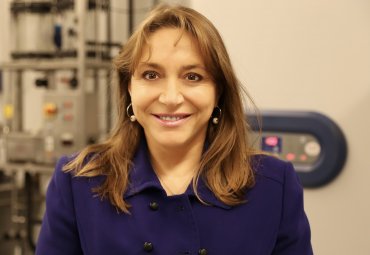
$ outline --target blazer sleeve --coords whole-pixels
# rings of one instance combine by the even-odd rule
[[[72,190],[71,183],[71,174],[62,172],[62,168],[69,159],[66,157],[62,157],[57,163],[56,167],[48,187],[46,195],[46,210],[44,215],[41,229],[36,246],[36,255],[46,255],[50,254],[57,255],[78,255],[83,254],[81,247],[75,216]]]
[[[313,253],[311,243],[311,236],[309,223],[304,211],[303,194],[303,190],[297,175],[291,163],[289,163],[285,170],[283,192],[283,207],[277,240],[272,255],[312,255]]]

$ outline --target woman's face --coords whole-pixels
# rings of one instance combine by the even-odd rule
[[[199,51],[195,40],[187,33],[181,34],[181,30],[174,28],[162,28],[152,34],[149,38],[148,46],[145,47],[140,61],[132,77],[129,87],[134,114],[144,130],[146,138],[149,144],[156,146],[174,147],[179,146],[192,146],[196,144],[204,144],[208,123],[216,103],[216,86],[206,68],[202,57]]]

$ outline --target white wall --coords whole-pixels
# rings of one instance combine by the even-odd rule
[[[315,254],[322,255],[366,255],[370,254],[370,168],[368,163],[370,140],[370,114],[370,0],[325,0],[282,0],[278,1],[264,0],[255,1],[249,0],[228,1],[214,0],[193,0],[190,5],[205,15],[214,23],[223,36],[238,75],[254,98],[261,109],[314,110],[324,113],[336,121],[342,128],[348,140],[349,154],[347,163],[342,173],[330,184],[322,188],[305,190],[305,201],[306,211],[310,219],[312,230],[312,238]]]

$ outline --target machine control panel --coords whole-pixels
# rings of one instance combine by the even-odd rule
[[[321,151],[321,146],[318,140],[311,134],[299,133],[296,134],[279,132],[263,132],[260,143],[260,147],[263,151],[270,152],[274,154],[282,159],[292,162],[293,164],[308,165],[306,166],[316,163],[319,158]]]
[[[339,126],[332,120],[328,117],[320,113],[314,112],[286,111],[269,111],[267,112],[262,112],[261,116],[251,114],[247,115],[252,127],[252,146],[263,151],[270,153],[284,160],[289,161],[293,164],[304,187],[318,187],[326,184],[333,180],[341,171],[346,160],[347,152],[347,145],[345,137]]]
[[[92,112],[98,112],[96,94],[87,94],[84,102],[82,102],[76,93],[69,92],[64,92],[48,91],[45,95],[45,102],[44,107],[48,109],[57,109],[54,111],[48,111],[53,113],[53,118],[45,118],[45,132],[48,133],[53,140],[55,145],[52,151],[55,155],[44,160],[48,162],[55,162],[55,159],[62,155],[68,155],[77,151],[87,145],[89,140],[97,139],[99,132],[99,127],[97,114],[83,114],[83,109],[87,109]]]

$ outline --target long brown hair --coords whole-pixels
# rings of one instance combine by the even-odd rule
[[[199,178],[203,178],[208,187],[212,190],[217,198],[228,205],[236,205],[244,202],[245,190],[254,184],[254,176],[251,164],[251,156],[254,150],[249,146],[248,125],[245,120],[243,98],[243,89],[234,72],[227,52],[221,36],[211,22],[204,16],[192,9],[181,6],[158,5],[141,24],[127,42],[113,63],[114,73],[117,79],[117,94],[118,120],[108,139],[104,142],[90,146],[84,149],[69,163],[64,167],[64,171],[73,171],[78,176],[92,177],[100,175],[106,176],[105,181],[93,191],[103,198],[107,197],[114,206],[121,211],[129,214],[129,205],[122,197],[129,184],[129,172],[132,165],[132,160],[139,143],[140,139],[144,139],[142,127],[137,123],[131,123],[126,113],[126,109],[130,103],[130,96],[128,92],[128,85],[142,55],[142,51],[152,33],[164,27],[178,28],[194,37],[198,45],[208,70],[215,82],[219,98],[218,103],[222,113],[218,126],[209,124],[207,134],[208,148],[202,156],[199,170],[192,183],[196,188]],[[197,192],[198,198],[202,201]]]

